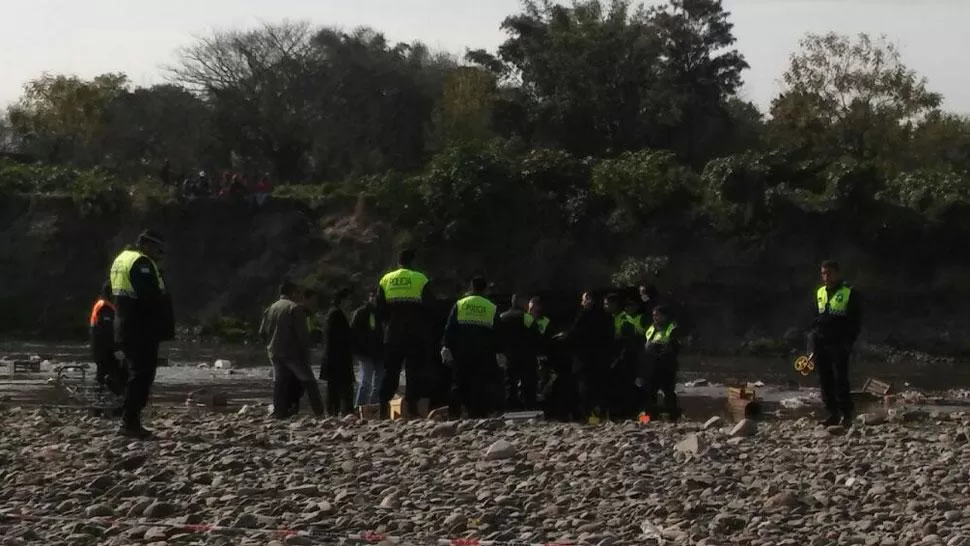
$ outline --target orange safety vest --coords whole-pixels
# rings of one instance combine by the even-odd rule
[[[89,321],[89,325],[92,327],[96,326],[98,319],[98,315],[101,309],[106,306],[111,309],[116,311],[116,307],[111,302],[101,298],[96,301],[92,310]]]

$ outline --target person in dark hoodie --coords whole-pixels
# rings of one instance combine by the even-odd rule
[[[580,311],[570,328],[556,337],[566,341],[573,355],[573,372],[577,386],[573,414],[585,417],[599,416],[605,410],[608,393],[606,391],[606,379],[611,360],[614,337],[614,325],[611,317],[598,302],[592,291],[585,291],[582,296]]]
[[[537,350],[539,339],[534,317],[527,312],[527,299],[513,294],[510,309],[501,314],[498,322],[500,343],[507,359],[506,377],[507,381],[507,409],[512,411],[533,410],[537,408],[537,395],[538,373]]]
[[[376,294],[372,292],[368,296],[367,301],[354,312],[350,325],[353,335],[353,346],[354,358],[359,368],[360,375],[355,400],[355,406],[379,404],[379,389],[383,379],[384,366],[382,361],[383,347],[383,323],[377,313],[376,308]]]
[[[158,363],[159,347],[162,342],[174,339],[175,333],[174,317],[171,298],[159,264],[165,252],[165,241],[161,235],[151,230],[145,230],[138,237],[135,244],[122,251],[113,261],[108,276],[116,309],[114,324],[115,341],[124,358],[128,373],[120,434],[137,439],[150,439],[154,434],[142,426],[141,415],[148,402],[155,377]]]
[[[339,289],[334,296],[326,317],[324,358],[320,378],[327,381],[327,412],[332,416],[344,415],[353,412],[353,339],[351,329],[344,308],[349,300],[350,293],[349,289]]]

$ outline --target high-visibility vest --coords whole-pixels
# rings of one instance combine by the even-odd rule
[[[474,325],[492,328],[497,310],[497,306],[486,298],[476,295],[471,295],[459,300],[456,305],[456,316],[458,324]]]
[[[643,326],[643,315],[640,314],[634,315],[627,313],[627,318],[630,323],[634,328],[636,335],[641,336],[645,334],[645,330]]]
[[[115,306],[109,301],[103,298],[99,298],[95,303],[91,312],[89,320],[89,325],[92,327],[96,326],[98,321],[98,316],[102,308],[107,307],[113,311],[116,310]]]
[[[530,314],[528,313],[524,313],[523,316],[523,322],[525,327],[528,328],[532,327],[535,321],[534,317]]]
[[[165,284],[157,266],[151,258],[137,250],[132,249],[123,251],[117,256],[112,264],[109,275],[109,279],[113,295],[118,296],[123,296],[131,298],[139,297],[131,283],[131,270],[134,264],[138,259],[143,258],[147,259],[151,264],[155,272],[160,291],[165,292]]]
[[[377,325],[376,316],[374,312],[373,311],[369,311],[369,326],[371,330],[376,330]]]
[[[652,325],[645,331],[645,336],[648,343],[659,345],[665,345],[670,342],[672,334],[676,327],[675,322],[670,322],[664,327],[659,329]]]
[[[844,316],[847,314],[848,304],[851,293],[851,287],[842,284],[835,292],[830,301],[828,291],[824,285],[817,290],[816,296],[819,314],[828,314],[836,316]]]
[[[419,272],[403,268],[385,274],[380,281],[379,285],[383,290],[386,302],[390,304],[397,303],[411,302],[418,303],[422,301],[422,295],[424,288],[428,282],[428,278],[423,274]]]
[[[633,324],[629,317],[625,312],[621,312],[613,316],[614,332],[615,339],[620,339],[623,335],[623,330],[626,324]]]
[[[551,321],[545,316],[535,319],[535,323],[536,323],[540,334],[545,334],[546,331]]]

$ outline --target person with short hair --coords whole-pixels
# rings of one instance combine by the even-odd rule
[[[512,411],[535,410],[537,406],[537,395],[538,373],[536,356],[538,340],[533,316],[527,312],[527,300],[519,295],[512,295],[511,307],[500,315],[497,324],[499,331],[499,340],[507,360],[506,378],[507,408]]]
[[[345,309],[351,294],[349,289],[342,288],[335,293],[331,301],[331,305],[326,317],[324,341],[324,355],[320,378],[327,382],[327,410],[330,416],[335,417],[351,413],[353,409],[353,340],[352,333]]]
[[[89,319],[89,329],[91,354],[96,366],[96,381],[99,391],[105,388],[110,392],[118,396],[123,395],[127,376],[122,362],[115,355],[114,324],[116,313],[116,308],[112,301],[112,292],[110,282],[105,282],[102,287],[101,294],[94,304]]]
[[[114,260],[109,271],[109,281],[116,310],[114,322],[115,341],[127,368],[127,382],[120,434],[137,439],[150,439],[154,434],[142,426],[141,415],[149,400],[157,369],[160,343],[174,339],[175,333],[174,317],[171,299],[159,264],[165,253],[165,240],[160,234],[152,230],[145,230],[138,237],[135,244],[122,251]]]
[[[839,263],[833,260],[825,260],[820,267],[822,285],[816,289],[814,310],[815,318],[809,336],[809,351],[819,377],[822,397],[828,416],[821,424],[828,426],[842,424],[847,426],[852,424],[854,407],[852,403],[849,373],[849,362],[852,350],[861,330],[861,304],[859,291],[848,284],[842,278]]]
[[[466,408],[470,418],[485,418],[500,407],[503,390],[502,376],[499,367],[499,342],[496,330],[497,306],[484,296],[488,284],[484,277],[477,276],[471,280],[469,293],[453,306],[446,325],[442,345],[442,360],[451,364],[453,373],[450,413],[454,419],[460,417],[462,407]]]
[[[676,393],[676,384],[679,365],[678,356],[681,344],[681,337],[677,324],[673,321],[668,307],[659,304],[652,310],[652,324],[645,333],[645,353],[644,364],[635,381],[636,386],[643,389],[644,405],[645,413],[652,419],[658,419],[662,413],[666,413],[671,421],[676,422],[680,419],[681,413]],[[657,392],[663,392],[664,403],[662,409],[657,402]]]
[[[376,294],[371,292],[362,306],[355,310],[352,317],[350,326],[353,334],[353,346],[354,358],[359,369],[359,375],[358,387],[355,399],[356,406],[379,404],[379,391],[383,378],[384,368],[382,360],[383,348],[383,323],[377,313],[375,305],[376,299]]]
[[[402,366],[406,374],[404,404],[409,415],[417,415],[419,398],[431,395],[430,376],[433,344],[431,328],[432,306],[428,276],[412,268],[416,252],[407,248],[399,253],[397,269],[388,273],[381,278],[377,291],[376,308],[385,325],[385,373],[380,392],[381,416],[386,418],[390,411],[389,402],[395,395],[399,386]]]
[[[288,280],[284,280],[279,287],[280,298],[266,309],[263,315],[259,330],[261,338],[266,342],[267,353],[274,370],[274,387],[273,392],[274,404],[273,417],[284,419],[293,415],[294,402],[291,398],[293,391],[290,386],[290,381],[299,381],[308,397],[312,409],[317,416],[323,415],[324,409],[323,401],[310,364],[310,342],[305,309],[297,302],[299,291],[295,284]]]

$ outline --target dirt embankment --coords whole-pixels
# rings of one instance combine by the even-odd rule
[[[407,238],[359,203],[338,200],[318,206],[279,198],[258,209],[242,204],[216,201],[132,206],[123,210],[93,211],[68,198],[36,197],[4,197],[0,206],[0,331],[11,337],[83,335],[85,318],[114,254],[148,225],[164,232],[171,248],[164,265],[181,324],[198,325],[226,315],[253,322],[262,306],[273,298],[276,286],[283,275],[317,284],[324,289],[347,283],[366,288],[393,260],[397,245]],[[547,299],[561,322],[569,317],[576,292],[587,286],[607,286],[611,274],[625,256],[668,256],[670,262],[657,284],[687,304],[697,325],[696,347],[724,354],[790,337],[809,321],[818,260],[831,256],[841,260],[865,298],[866,341],[934,352],[965,353],[970,346],[963,336],[970,326],[970,269],[944,256],[928,268],[906,261],[904,248],[888,260],[886,250],[852,237],[820,237],[810,225],[802,232],[787,231],[754,240],[726,239],[704,229],[636,240],[606,240],[596,237],[563,241],[550,234],[494,233],[493,237],[510,241],[499,254],[484,255],[467,246],[417,242],[423,267],[439,282],[437,288],[442,297],[453,297],[461,277],[483,266],[499,293],[548,289]]]

